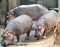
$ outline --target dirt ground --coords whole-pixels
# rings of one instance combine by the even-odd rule
[[[36,40],[36,38],[34,38],[34,34],[35,33],[33,29],[30,34],[30,40],[25,40],[26,34],[23,35],[21,35],[20,39],[21,39],[21,42],[18,43],[14,45],[11,45],[6,47],[60,47],[59,45],[54,45],[54,37],[55,37],[55,34],[53,33],[53,31],[51,31],[45,34],[47,34],[47,38],[45,39]],[[1,28],[0,28],[0,36],[2,34],[2,32],[4,30],[3,27],[0,26]],[[14,41],[16,41],[16,39]],[[0,37],[1,38],[1,37]],[[0,39],[1,40],[1,39]]]

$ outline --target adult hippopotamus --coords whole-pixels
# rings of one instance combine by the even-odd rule
[[[29,39],[29,35],[32,25],[32,21],[31,17],[30,17],[26,15],[22,15],[20,16],[9,22],[9,23],[2,34],[2,39],[1,43],[3,46],[8,45],[13,39],[15,35],[17,38],[17,42],[19,42],[20,38],[19,39],[20,35],[27,33],[27,35],[26,39]]]
[[[18,16],[22,15],[20,14],[25,14],[29,16],[34,20],[38,20],[40,16],[41,16],[47,12],[49,10],[47,8],[39,4],[33,4],[29,5],[23,5],[17,6],[17,7],[10,10],[9,10],[7,14],[9,16],[5,16],[7,17],[7,21],[5,18],[5,23],[4,23],[6,26],[6,22],[11,20]]]
[[[57,12],[53,10],[48,11],[47,13],[40,17],[35,28],[35,36],[38,40],[40,37],[45,38],[46,38],[46,31],[50,30],[51,29],[56,27],[57,19]]]

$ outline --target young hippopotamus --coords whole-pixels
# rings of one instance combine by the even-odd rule
[[[45,38],[46,38],[46,31],[47,31],[55,27],[56,27],[57,19],[57,12],[53,10],[48,11],[47,13],[40,17],[35,28],[35,36],[38,40],[40,37]]]
[[[47,8],[39,4],[32,4],[30,5],[23,5],[17,6],[17,7],[10,10],[8,12],[6,17],[8,18],[6,19],[5,20],[4,25],[6,25],[8,23],[10,23],[8,22],[18,16],[22,15],[20,14],[25,14],[29,16],[34,20],[38,20],[40,16],[41,16],[47,12],[49,10]]]
[[[5,29],[2,35],[2,39],[1,44],[4,46],[8,45],[11,41],[12,43],[12,41],[15,35],[17,38],[17,42],[19,42],[20,38],[19,37],[24,34],[27,33],[27,35],[26,39],[29,39],[29,35],[32,25],[32,21],[31,17],[30,17],[27,15],[20,15],[20,16],[9,22],[9,23]]]

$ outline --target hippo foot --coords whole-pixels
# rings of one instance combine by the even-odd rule
[[[17,43],[21,42],[19,41],[15,42]]]
[[[26,37],[25,40],[29,40],[30,38],[31,37]]]

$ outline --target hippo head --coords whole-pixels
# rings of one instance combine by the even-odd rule
[[[1,43],[3,46],[7,46],[7,45],[11,44],[12,41],[14,37],[14,33],[10,30],[8,30],[2,34],[2,39]]]
[[[38,24],[40,25],[36,25],[35,30],[35,37],[38,39],[45,34],[44,33],[44,32],[46,28],[45,28],[44,24]]]

